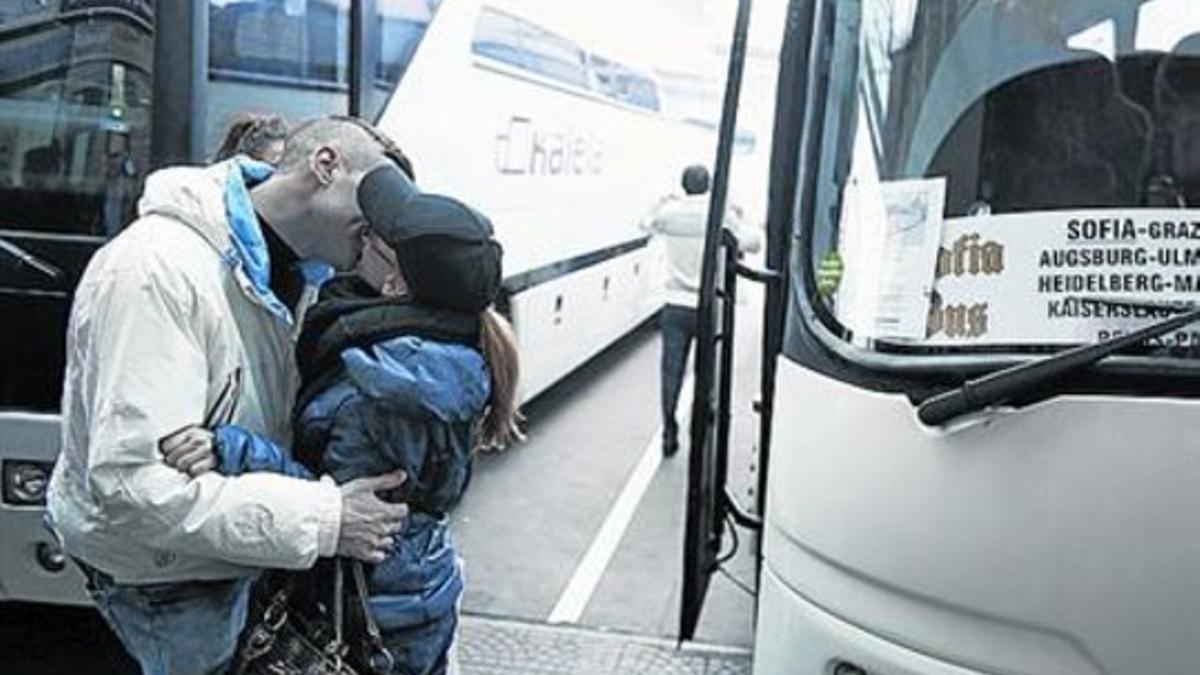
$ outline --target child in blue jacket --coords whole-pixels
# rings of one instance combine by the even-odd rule
[[[329,473],[337,482],[402,469],[409,478],[390,500],[407,502],[411,516],[388,557],[368,571],[369,605],[395,661],[394,673],[430,674],[445,673],[457,623],[457,610],[463,587],[462,569],[448,530],[448,512],[459,500],[468,483],[475,449],[503,445],[518,437],[516,403],[517,353],[510,326],[491,306],[500,289],[501,250],[485,217],[454,199],[420,192],[393,166],[374,169],[362,180],[357,197],[370,226],[357,277],[334,279],[323,289],[320,301],[309,311],[296,351],[303,382],[295,413],[294,453],[233,425],[217,426],[213,445],[217,470],[229,476],[251,471],[273,471],[308,477]]]

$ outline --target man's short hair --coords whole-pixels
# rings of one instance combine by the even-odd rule
[[[336,147],[341,154],[346,167],[349,171],[364,171],[377,164],[381,157],[392,161],[414,181],[415,177],[411,162],[395,143],[372,125],[356,117],[337,115],[331,115],[307,120],[296,126],[288,136],[278,166],[280,172],[288,172],[304,166],[313,152],[324,144]]]
[[[710,183],[710,176],[706,167],[702,165],[696,164],[687,167],[684,171],[682,177],[682,185],[686,193],[690,195],[704,194],[708,191]]]

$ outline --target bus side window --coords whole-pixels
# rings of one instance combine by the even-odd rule
[[[596,87],[603,95],[631,105],[657,111],[660,107],[657,84],[651,78],[621,64],[594,54],[591,57],[592,70],[596,79]]]
[[[376,55],[378,59],[375,64],[374,85],[364,112],[367,118],[376,119],[381,113],[391,91],[397,87],[408,68],[442,0],[376,0],[377,28],[375,35],[379,42],[369,53]]]
[[[212,37],[220,36],[222,43],[214,43],[209,64],[216,68],[278,76],[299,77],[303,76],[303,15],[289,16],[281,5],[247,2],[239,2],[219,8],[212,14]]]
[[[586,89],[590,86],[587,57],[582,47],[569,39],[535,24],[500,11],[485,7],[481,12],[477,21],[472,42],[472,52],[517,67],[553,80]]]
[[[26,189],[40,191],[49,190],[58,179],[61,163],[57,139],[49,145],[36,147],[25,152],[22,173],[22,183]]]
[[[237,115],[248,112],[280,115],[292,121],[328,114],[345,114],[349,107],[349,0],[304,0],[284,2],[277,0],[209,0],[210,32],[208,106],[205,154],[210,157],[219,144],[228,125]]]
[[[523,40],[527,53],[527,67],[534,72],[541,74],[549,78],[584,88],[588,86],[585,52],[576,44],[564,37],[529,23],[523,25]]]
[[[526,67],[526,57],[522,42],[519,20],[512,16],[489,8],[483,8],[476,25],[472,43],[472,51],[476,54],[519,67]]]

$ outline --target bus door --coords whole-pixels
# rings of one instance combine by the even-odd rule
[[[767,225],[766,269],[755,270],[739,262],[737,239],[720,224],[729,176],[729,151],[736,141],[734,132],[750,5],[744,0],[738,6],[718,147],[715,177],[705,246],[699,302],[693,402],[691,417],[683,570],[684,574],[679,639],[692,639],[702,611],[710,577],[732,553],[722,553],[730,527],[741,527],[753,532],[761,531],[768,468],[774,389],[774,363],[782,337],[784,293],[798,158],[794,150],[806,91],[805,66],[808,60],[808,29],[812,3],[798,2],[789,6],[786,27],[788,35],[781,50],[778,90],[796,94],[780,98],[772,148]],[[736,297],[739,279],[766,285],[759,397],[752,406],[759,416],[757,504],[744,506],[726,487],[729,452]]]

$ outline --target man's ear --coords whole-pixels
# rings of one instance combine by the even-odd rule
[[[341,163],[340,153],[334,148],[329,146],[321,146],[314,151],[309,160],[310,169],[320,183],[327,186],[333,182],[334,173]]]

